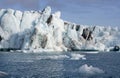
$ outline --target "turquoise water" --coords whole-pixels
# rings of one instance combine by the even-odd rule
[[[108,53],[99,53],[95,54],[87,53],[72,52],[56,53],[14,53],[4,52],[0,52],[0,71],[7,73],[7,75],[0,76],[0,78],[120,78],[120,53],[116,53],[112,52]],[[79,68],[84,64],[91,65],[94,67],[97,67],[103,70],[105,72],[102,74],[90,75],[82,74],[79,72]],[[78,54],[86,55],[85,56],[86,59],[71,59],[71,53]]]

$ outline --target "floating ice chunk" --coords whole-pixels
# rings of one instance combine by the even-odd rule
[[[28,50],[22,50],[23,53],[28,53]]]
[[[83,65],[79,68],[79,72],[84,75],[88,75],[86,76],[92,75],[103,74],[104,72],[104,71],[96,67],[90,66],[92,65],[88,66],[86,63],[85,65]]]
[[[4,72],[0,71],[0,78],[8,75],[6,72]]]
[[[72,53],[71,56],[71,60],[80,60],[81,59],[86,60],[85,55],[78,54]]]

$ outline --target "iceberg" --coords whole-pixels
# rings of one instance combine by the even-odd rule
[[[103,74],[105,72],[103,70],[96,67],[91,66],[93,65],[89,66],[86,64],[84,65],[83,65],[79,68],[79,72],[84,75],[88,76],[100,74]]]
[[[9,9],[1,9],[0,12],[0,48],[3,49],[8,49],[25,50],[33,50],[56,51],[66,51],[76,49],[94,50],[105,51],[109,49],[110,47],[119,46],[120,46],[120,39],[119,41],[120,35],[120,29],[117,27],[112,27],[96,26],[78,25],[77,24],[66,21],[60,18],[61,16],[61,12],[59,11],[52,14],[50,5],[49,7],[48,5],[43,11],[26,11],[22,12],[17,10]],[[92,35],[93,36],[90,36],[91,40],[87,39],[90,37],[83,37],[82,35],[85,29],[92,31]],[[90,35],[91,35],[91,34],[87,34]]]

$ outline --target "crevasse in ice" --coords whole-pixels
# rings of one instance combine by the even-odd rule
[[[93,32],[93,40],[88,41],[81,36],[84,28],[87,28],[91,30],[94,28],[94,26],[78,25],[77,24],[65,21],[60,18],[61,14],[61,12],[60,11],[56,12],[53,14],[51,14],[51,9],[48,5],[43,11],[26,11],[22,12],[17,10],[7,9],[1,9],[0,12],[0,38],[1,36],[0,44],[0,48],[14,48],[24,50],[28,49],[31,50],[39,50],[58,51],[65,51],[73,49],[93,49],[103,51],[115,46],[116,45],[120,46],[120,39],[119,41],[120,35],[120,29],[116,27],[113,27],[95,26],[95,29]]]

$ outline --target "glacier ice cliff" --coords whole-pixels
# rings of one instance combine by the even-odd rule
[[[51,13],[51,9],[48,5],[43,11],[26,11],[22,12],[17,10],[7,9],[1,9],[0,12],[0,48],[13,48],[23,50],[40,50],[59,51],[65,51],[73,49],[93,49],[102,51],[107,50],[112,47],[116,45],[120,46],[120,39],[119,41],[120,35],[120,29],[116,27],[112,27],[96,26],[78,25],[77,24],[65,21],[60,18],[61,14],[61,12],[60,11],[56,12],[53,14]],[[93,39],[91,40],[87,40],[83,38],[82,34],[84,29],[86,28],[90,30],[93,30],[94,26],[95,27],[94,31],[92,33]]]

